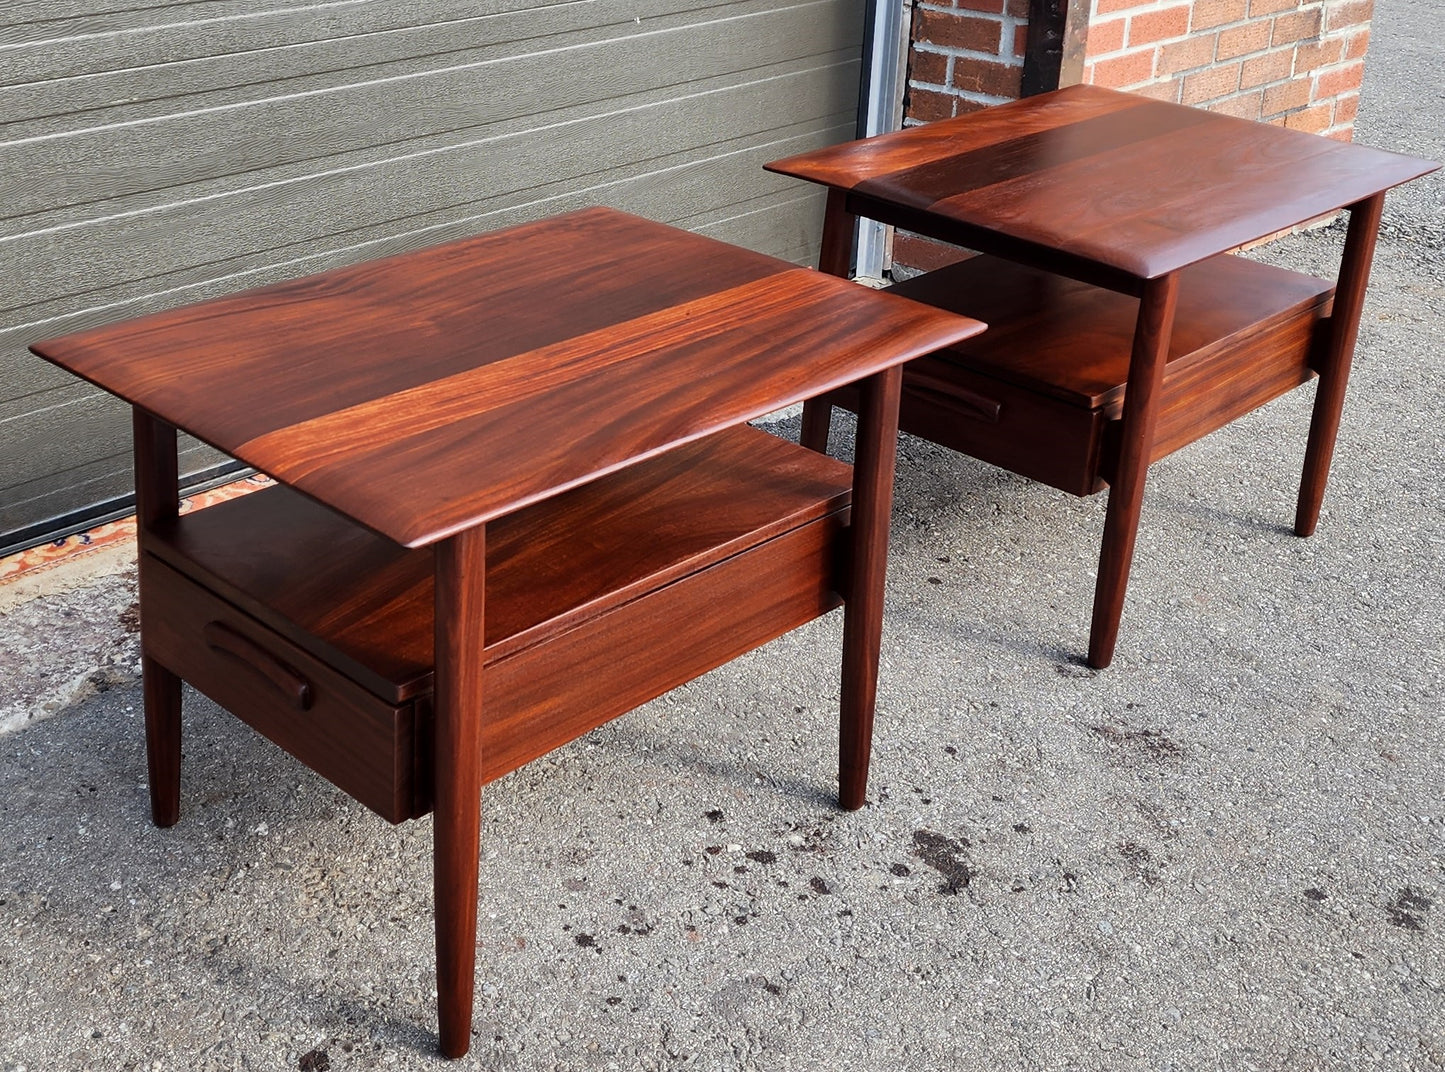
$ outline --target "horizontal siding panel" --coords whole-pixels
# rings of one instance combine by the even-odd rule
[[[46,393],[43,405],[0,421],[0,457],[7,461],[0,469],[0,499],[8,499],[10,489],[23,486],[50,473],[58,473],[75,468],[94,455],[94,443],[117,443],[129,430],[129,407],[113,397],[78,384],[73,387]],[[62,426],[68,433],[60,437],[51,433]]]
[[[7,31],[0,23],[0,46],[7,61],[0,79],[5,84],[32,82],[171,64],[209,57],[302,47],[312,43],[419,29],[445,33],[458,24],[512,17],[533,17],[539,34],[561,32],[582,22],[557,23],[555,17],[596,22],[598,5],[559,0],[548,3],[531,0],[428,0],[424,5],[411,0],[360,0],[312,4],[276,4],[266,7],[245,1],[222,4],[179,4],[156,11],[130,10],[30,23]],[[629,20],[646,10],[638,0],[639,11],[627,13],[624,7],[606,8],[608,18]],[[726,0],[693,0],[690,7],[710,7]],[[503,30],[495,34],[498,39],[510,38]],[[403,45],[397,55],[410,54]],[[682,10],[679,3],[665,10]]]
[[[72,41],[58,40],[0,49],[0,114],[14,139],[141,120],[265,98],[269,95],[252,88],[278,82],[284,95],[313,91],[493,59],[575,46],[592,41],[702,21],[720,0],[630,0],[626,3],[567,3],[432,22],[416,26],[418,7],[391,3],[397,28],[374,29],[335,24],[335,16],[298,28],[296,14],[275,14],[225,22],[206,47],[195,23],[156,28],[145,36],[129,33]],[[735,15],[779,6],[785,0],[752,0],[720,6]],[[64,117],[63,121],[41,124],[27,121],[45,117]]]
[[[37,393],[0,399],[0,457],[6,464],[0,465],[0,488],[12,482],[11,477],[18,467],[8,445],[15,440],[5,438],[6,429],[20,419],[75,400],[83,395],[95,395],[94,390],[83,381],[66,373],[62,373],[63,378]],[[42,362],[47,367],[54,367]]]
[[[96,204],[57,207],[24,217],[0,221],[0,244],[17,236],[76,226],[105,225],[107,220],[156,211],[167,211],[182,203],[222,199],[249,189],[310,181],[316,174],[375,166],[379,162],[459,149],[516,134],[547,129],[555,137],[588,137],[576,124],[600,116],[744,85],[760,86],[772,79],[827,67],[843,67],[836,84],[845,90],[846,107],[851,109],[855,86],[846,80],[856,77],[859,65],[853,50],[845,50],[692,81],[681,87],[670,87],[552,111],[543,116],[525,114],[484,127],[414,138],[403,144],[371,145],[320,159],[257,167],[247,172],[183,185],[143,190]],[[785,102],[774,123],[781,126],[795,121],[797,108]],[[697,144],[718,140],[703,128],[694,128]],[[427,190],[413,191],[412,200],[425,201]]]
[[[600,0],[539,5],[527,0],[444,0],[426,5],[377,0],[288,5],[250,0],[114,5],[19,0],[0,13],[0,117],[0,212],[0,359],[0,535],[130,492],[129,418],[123,406],[23,351],[34,340],[590,205],[607,204],[802,262],[816,257],[822,195],[760,169],[763,163],[851,136],[859,72],[863,0]],[[209,470],[222,456],[187,439],[182,470]]]
[[[91,389],[78,398],[47,407],[0,424],[0,457],[7,457],[17,464],[7,466],[0,478],[0,503],[26,499],[32,493],[27,489],[43,484],[49,475],[74,471],[96,460],[96,455],[122,457],[129,465],[131,420],[129,407],[111,396]],[[118,444],[119,451],[96,452],[96,444]],[[224,456],[206,445],[203,449],[207,458],[213,460]],[[57,426],[67,429],[65,437],[50,434]],[[199,451],[203,446],[188,438]]]
[[[217,274],[211,266],[238,257],[323,241],[344,232],[534,190],[561,182],[578,182],[622,166],[642,172],[655,161],[680,153],[707,151],[698,138],[756,139],[785,114],[815,123],[826,117],[841,86],[857,78],[857,66],[849,64],[808,71],[613,113],[400,158],[385,158],[372,164],[137,214],[0,241],[0,277],[14,281],[0,295],[0,308],[19,309],[48,300],[91,294],[128,282],[164,278],[178,272]],[[763,181],[760,174],[737,176],[743,184]]]
[[[0,497],[0,545],[7,544],[6,534],[33,524],[38,519],[60,516],[93,504],[120,497],[134,491],[131,458],[129,452],[87,461],[83,464],[5,491]]]
[[[82,308],[63,301],[46,307],[44,317],[0,328],[0,352],[17,351],[40,339],[73,332],[352,263],[390,255],[595,204],[603,204],[668,222],[682,223],[704,206],[724,208],[749,194],[790,202],[802,193],[815,204],[807,219],[820,226],[822,196],[788,178],[762,171],[763,163],[841,141],[853,132],[853,114],[832,116],[827,126],[803,124],[782,132],[772,141],[720,147],[707,157],[657,161],[644,174],[595,175],[587,185],[558,184],[556,189],[525,189],[512,197],[463,206],[461,211],[434,212],[348,235],[353,241],[320,250],[302,246],[294,258],[279,260],[264,256],[227,261],[224,272],[157,293],[143,280],[133,289],[137,294]],[[15,395],[52,389],[74,379],[46,362],[25,353],[11,367]],[[762,252],[783,256],[770,242],[741,243]],[[816,259],[816,244],[806,256],[787,258],[810,263]]]
[[[22,216],[61,205],[79,205],[123,197],[141,190],[169,188],[304,160],[315,160],[361,148],[406,143],[427,135],[449,133],[678,85],[682,81],[706,78],[818,54],[813,42],[823,38],[824,53],[845,46],[843,29],[818,17],[831,0],[590,43],[559,51],[542,61],[532,53],[280,97],[238,103],[215,109],[0,144],[0,210],[8,216]],[[758,42],[770,43],[760,56]]]
[[[376,2],[372,0],[325,0],[315,3],[289,3],[275,0],[263,6],[252,0],[8,0],[0,9],[0,26],[9,31],[0,41],[37,39],[61,33],[67,36],[107,32],[174,22],[193,22],[228,17],[242,17],[249,13],[319,8],[343,9]]]
[[[816,266],[821,235],[823,193],[805,188],[795,191],[795,197],[785,199],[761,198],[746,203],[728,206],[720,212],[711,212],[699,217],[678,222],[692,231],[749,248],[767,245],[774,255],[793,262]]]
[[[181,191],[163,191],[86,208],[67,208],[43,215],[47,225],[24,229],[8,236],[0,229],[0,256],[10,256],[6,249],[52,235],[72,235],[95,229],[130,226],[132,221],[180,212],[204,214],[208,204],[216,222],[233,215],[230,205],[266,191],[277,200],[341,174],[365,172],[452,153],[481,162],[467,172],[446,178],[446,188],[494,185],[498,168],[487,155],[488,146],[530,136],[551,138],[566,152],[565,145],[579,146],[584,153],[610,115],[644,111],[665,102],[697,99],[703,109],[708,94],[727,91],[767,93],[766,82],[824,70],[831,85],[851,89],[859,64],[842,54],[765,68],[742,76],[726,76],[690,84],[685,93],[646,94],[611,102],[603,114],[590,106],[551,114],[546,124],[510,122],[461,138],[451,136],[419,140],[400,153],[392,147],[368,148],[328,159],[320,172],[309,165],[290,165],[188,187]],[[192,268],[163,249],[138,251],[154,261],[148,273],[157,279],[157,291],[176,285],[168,276]],[[396,217],[422,215],[436,207],[432,190],[419,186],[394,199]],[[718,141],[718,136],[695,121],[683,120],[699,149]],[[785,102],[772,123],[780,127],[796,120],[803,106],[802,100]],[[354,232],[367,229],[356,221],[337,219],[336,230]],[[40,287],[49,302],[70,293],[57,287]],[[84,295],[108,288],[92,280],[74,294]],[[20,300],[0,292],[0,309]],[[658,138],[675,137],[664,129]],[[759,138],[773,137],[770,132],[760,131]],[[798,120],[803,123],[818,122],[812,117]],[[217,264],[228,258],[212,257]]]
[[[133,493],[132,464],[128,433],[124,440],[124,451],[107,457],[89,460],[71,469],[44,477],[0,494],[0,548],[10,545],[9,534],[32,525],[116,500]],[[211,472],[225,457],[210,447],[182,436],[178,445],[178,460],[181,473],[202,475]]]

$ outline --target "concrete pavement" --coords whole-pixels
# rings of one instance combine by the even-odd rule
[[[1297,392],[1154,467],[1116,665],[1099,675],[1081,667],[1104,499],[1076,500],[909,438],[902,443],[871,805],[851,815],[832,807],[840,617],[833,614],[497,782],[485,793],[477,1038],[461,1069],[1445,1069],[1445,514],[1442,509],[1445,318],[1445,183],[1438,174],[1392,197],[1320,533],[1304,542],[1289,533],[1312,391]],[[188,696],[183,822],[168,832],[150,827],[125,573],[9,609],[0,628],[0,651],[17,652],[19,635],[109,653],[85,700],[0,738],[0,1070],[435,1069],[429,821],[391,829],[197,696]],[[1380,0],[1357,140],[1445,158],[1445,100],[1431,0]],[[1281,241],[1258,255],[1288,266],[1332,272],[1343,236],[1337,227]]]

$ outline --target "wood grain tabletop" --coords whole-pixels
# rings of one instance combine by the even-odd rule
[[[1429,161],[1091,86],[1075,86],[963,116],[795,156],[766,165],[768,169],[856,194],[865,216],[868,200],[920,213],[922,217],[977,228],[1112,268],[1140,279],[1154,278],[1348,205],[1436,169]]]
[[[33,351],[407,547],[422,546],[637,461],[956,342],[984,330],[980,323],[621,212],[598,207],[35,344]]]

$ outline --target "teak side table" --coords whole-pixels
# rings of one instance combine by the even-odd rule
[[[596,208],[38,344],[36,352],[130,402],[134,410],[146,736],[154,821],[168,827],[179,817],[182,678],[393,823],[434,811],[434,882],[441,1051],[459,1057],[470,1048],[482,784],[840,604],[845,608],[840,726],[840,804],[863,804],[872,729],[901,363],[983,330],[977,322],[621,213]],[[857,466],[848,466],[747,426],[750,418],[860,380]],[[187,516],[177,515],[177,427],[277,478],[278,486]]]
[[[1091,667],[1107,667],[1114,653],[1149,464],[1319,375],[1294,531],[1308,537],[1316,527],[1338,426],[1385,191],[1435,169],[1430,162],[1104,89],[1076,86],[992,109],[776,161],[768,169],[829,186],[820,267],[846,275],[855,216],[866,217],[977,251],[982,255],[894,286],[891,291],[986,321],[988,333],[906,368],[900,414],[902,429],[1081,496],[1110,487],[1088,654]],[[1228,251],[1343,207],[1351,214],[1338,285],[1231,256]],[[825,451],[832,404],[858,408],[858,395],[846,389],[805,405],[803,444]]]

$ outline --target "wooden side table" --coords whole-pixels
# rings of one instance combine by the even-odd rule
[[[129,401],[134,407],[146,733],[154,821],[166,827],[179,817],[182,678],[393,823],[433,811],[440,1049],[455,1058],[470,1047],[482,784],[840,604],[845,604],[839,766],[841,805],[863,804],[873,717],[901,363],[981,331],[977,322],[621,213],[598,208],[38,344],[34,351]],[[862,415],[854,469],[745,425],[751,418],[857,380]],[[276,477],[278,486],[190,516],[177,516],[177,427]]]
[[[1435,169],[1430,162],[1093,87],[1077,86],[969,115],[777,161],[767,168],[829,186],[821,262],[824,271],[846,274],[854,217],[863,216],[978,251],[984,255],[890,288],[897,293],[982,319],[991,325],[986,335],[909,366],[905,373],[900,425],[906,430],[1081,496],[1110,487],[1088,654],[1089,665],[1104,668],[1113,659],[1149,464],[1319,375],[1295,525],[1301,537],[1315,530],[1332,456],[1385,190]],[[1351,214],[1338,285],[1231,257],[1227,251],[1343,207]],[[831,405],[858,406],[856,395],[844,390],[805,406],[803,444],[825,451]]]

